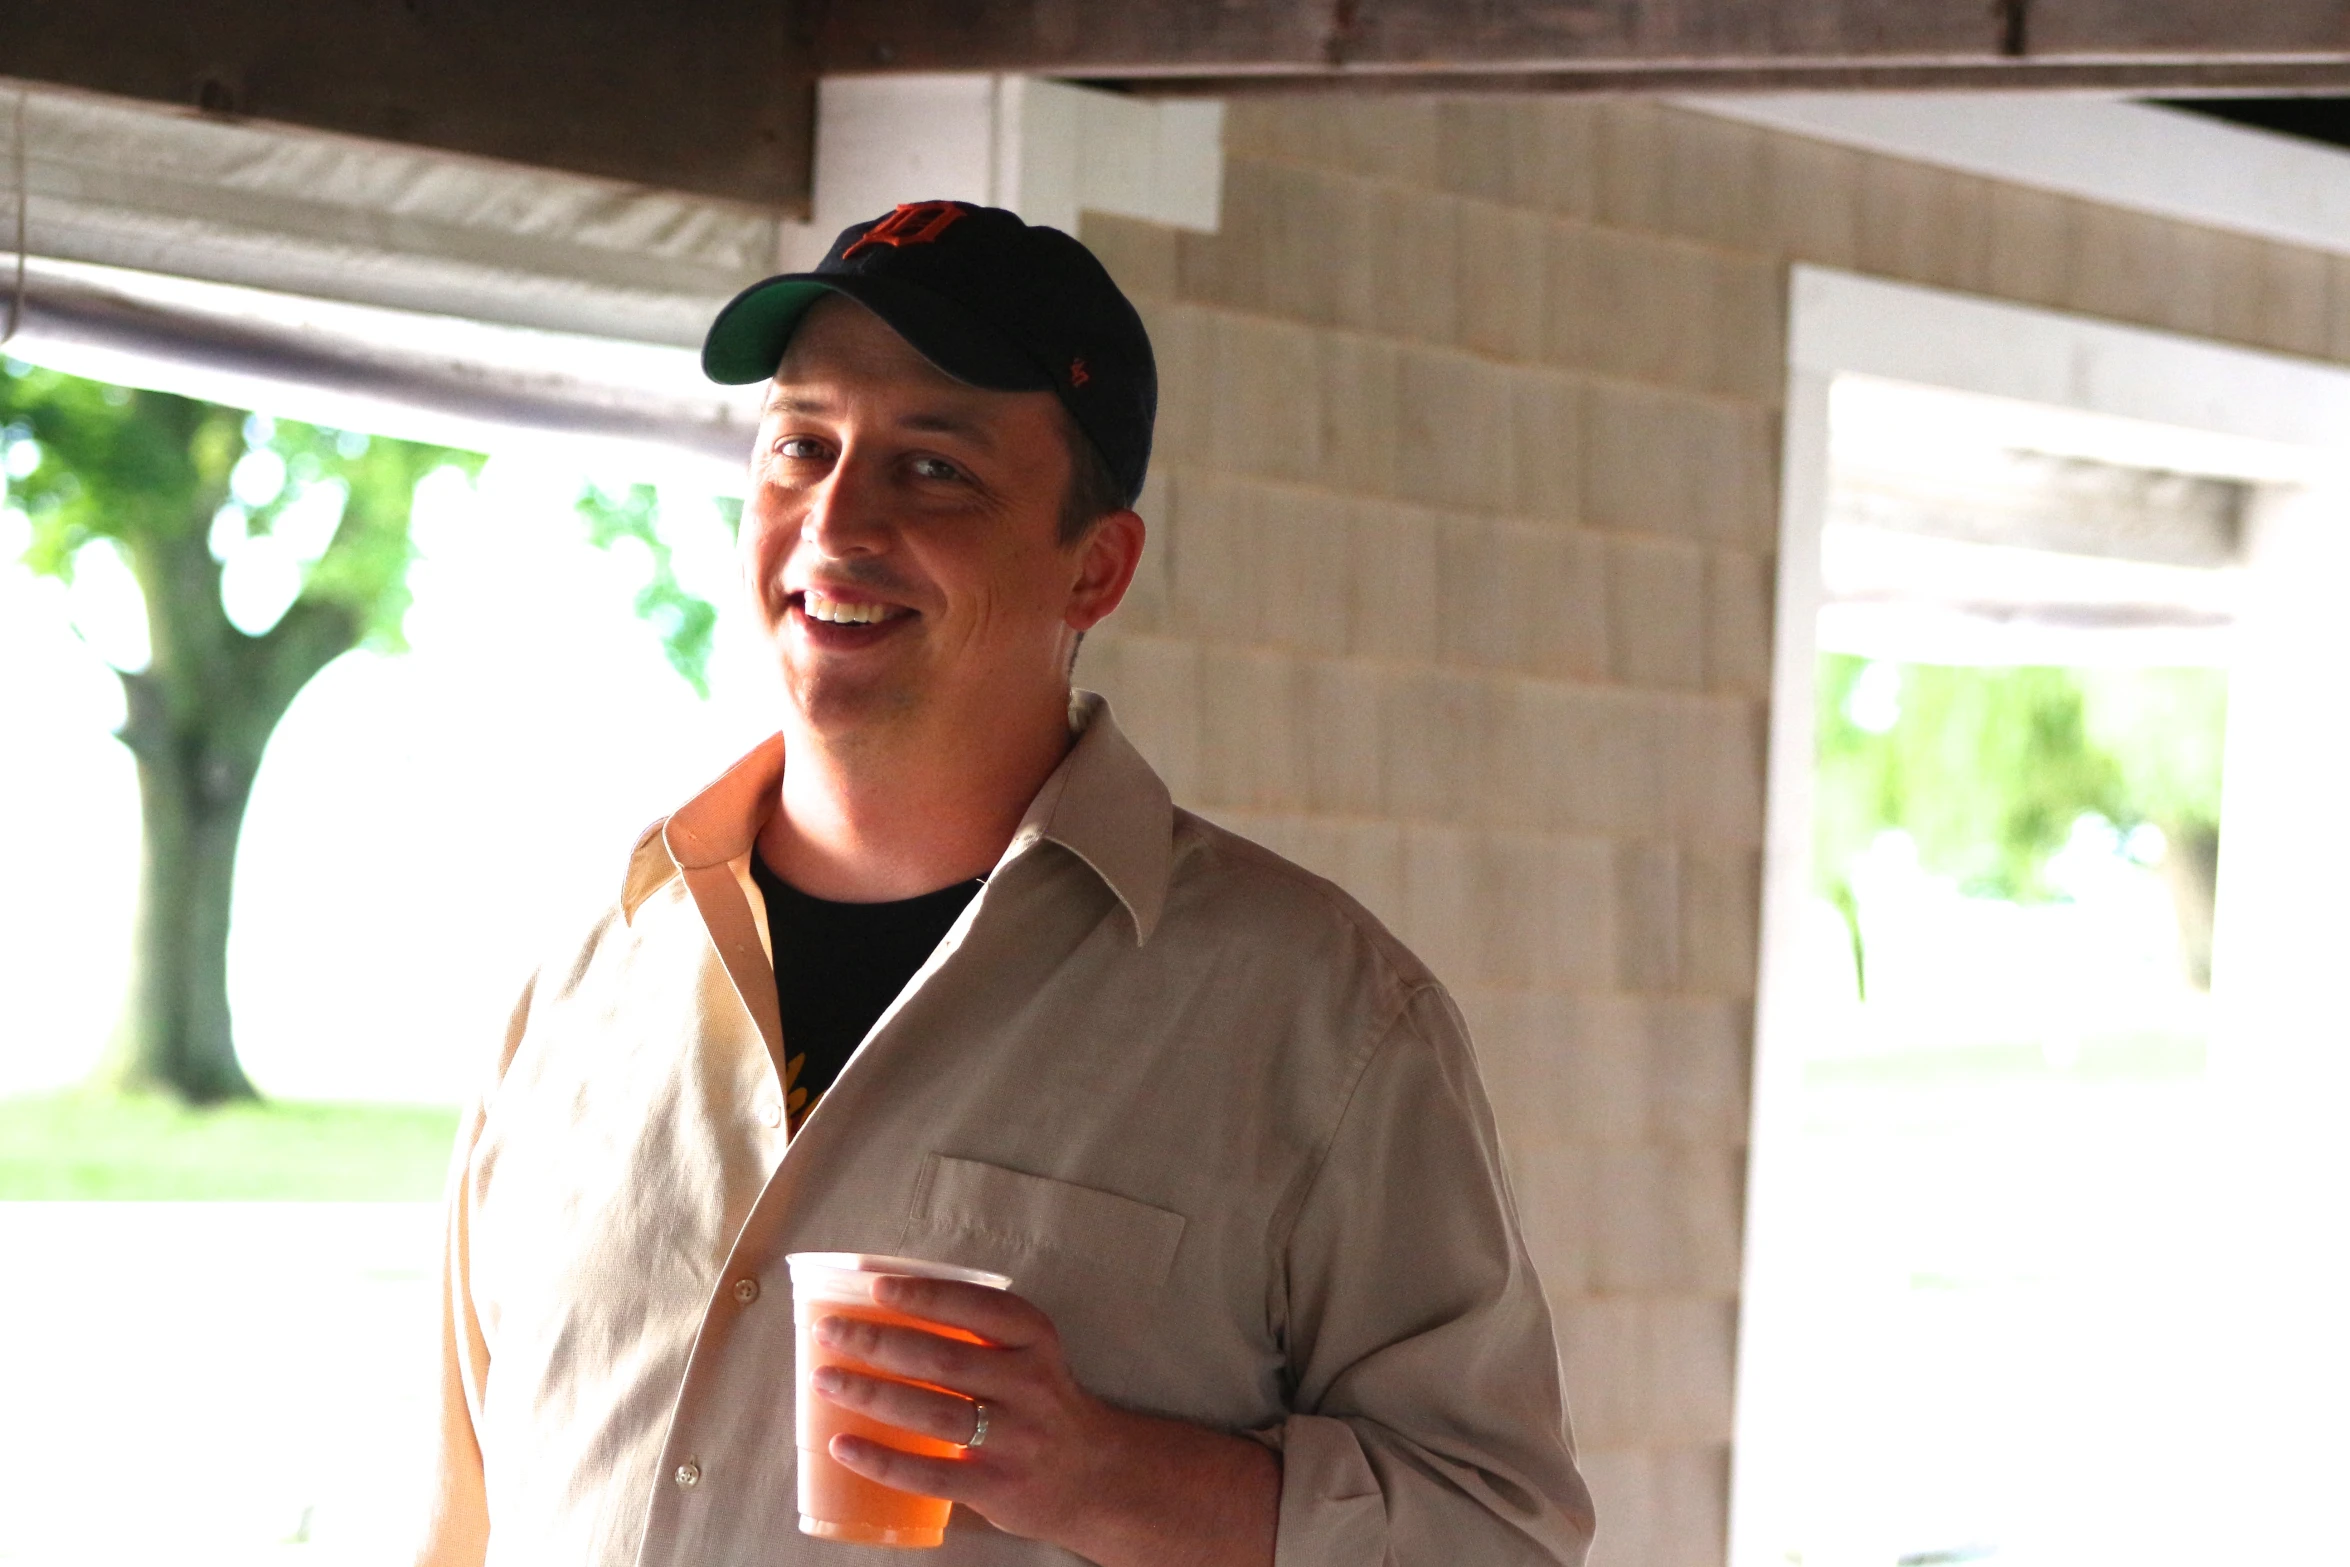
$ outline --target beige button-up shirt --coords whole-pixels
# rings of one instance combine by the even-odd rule
[[[637,843],[619,902],[534,977],[460,1136],[449,1201],[442,1455],[426,1563],[721,1567],[882,1559],[797,1533],[791,1304],[785,1253],[821,1249],[909,1254],[1000,1271],[1055,1321],[1082,1385],[1123,1406],[1262,1437],[1283,1452],[1278,1567],[1580,1562],[1592,1528],[1589,1500],[1571,1457],[1550,1320],[1523,1242],[1461,1017],[1426,969],[1346,894],[1267,851],[1180,810],[1095,696],[1072,704],[1080,733],[979,894],[788,1141],[779,1114],[783,1049],[763,915],[747,864],[784,764],[780,737],[765,744]],[[1075,1561],[958,1510],[935,1567]]]

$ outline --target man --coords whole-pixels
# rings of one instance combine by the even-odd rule
[[[855,1550],[796,1532],[792,1316],[784,1254],[804,1249],[903,1253],[1010,1274],[1013,1292],[906,1280],[881,1300],[984,1342],[833,1320],[818,1330],[857,1361],[921,1384],[826,1372],[818,1395],[964,1449],[944,1460],[840,1436],[832,1456],[877,1482],[958,1501],[941,1564],[1094,1561],[1106,1565],[1578,1562],[1591,1518],[1567,1445],[1553,1343],[1458,1014],[1422,965],[1336,888],[1174,807],[1099,699],[1070,690],[1077,642],[1116,607],[1138,564],[1156,374],[1140,318],[1077,242],[997,210],[932,201],[848,229],[814,273],[769,280],[740,295],[713,324],[703,363],[719,381],[769,381],[741,534],[746,580],[784,681],[781,732],[638,842],[616,907],[533,981],[461,1139],[451,1195],[440,1496],[425,1560],[720,1566],[846,1561]]]

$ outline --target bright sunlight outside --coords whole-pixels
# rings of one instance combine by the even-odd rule
[[[2176,1226],[2204,1197],[2211,912],[2225,681],[2222,671],[1911,666],[1831,654],[1821,660],[1818,911],[1809,941],[1821,1024],[1804,1073],[1800,1228],[1813,1373],[1801,1507],[1814,1528],[1805,1562],[2167,1562],[2177,1554],[2176,1521],[2143,1505],[2181,1418],[2179,1389],[2157,1375],[2198,1282]]]
[[[0,715],[14,765],[0,771],[0,808],[16,826],[11,895],[0,904],[0,1236],[10,1288],[0,1292],[0,1338],[38,1351],[0,1357],[0,1563],[386,1563],[405,1559],[431,1403],[441,1180],[459,1103],[484,1069],[543,940],[610,893],[636,834],[759,732],[759,673],[719,624],[705,701],[668,655],[697,603],[733,604],[731,514],[699,468],[534,441],[427,474],[415,491],[404,652],[344,652],[302,689],[269,741],[238,844],[227,975],[238,1057],[263,1100],[208,1109],[88,1092],[122,1008],[141,844],[139,793],[118,676],[149,657],[138,583],[108,541],[81,546],[69,586],[20,563],[35,531],[21,500],[38,481],[44,454],[17,428],[5,449],[13,499],[0,516]],[[317,487],[293,497],[267,421],[252,421],[211,543],[230,620],[254,634],[284,614],[336,531],[343,501]],[[365,436],[327,432],[332,455],[366,451]],[[266,533],[244,518],[276,504]]]
[[[1771,1557],[1806,1567],[1907,1567],[1975,1561],[2002,1567],[2144,1566],[2208,1560],[2210,1506],[2181,1470],[2182,1437],[2221,1425],[2207,1378],[2227,1339],[2214,1329],[2215,1022],[2212,985],[2223,782],[2250,482],[2163,469],[2161,446],[2097,453],[2066,445],[2064,428],[2018,405],[1989,420],[1962,396],[1857,379],[1838,382],[1832,415],[1811,765],[1810,899],[1779,973],[1798,1030],[1799,1080],[1775,1134],[1784,1153],[1772,1377],[1789,1422],[1770,1453]]]

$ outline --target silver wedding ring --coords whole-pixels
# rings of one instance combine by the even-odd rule
[[[989,1431],[990,1413],[987,1405],[975,1400],[973,1405],[974,1419],[974,1428],[969,1440],[962,1445],[968,1450],[976,1449],[983,1445]]]

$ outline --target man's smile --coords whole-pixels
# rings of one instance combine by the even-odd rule
[[[904,606],[868,599],[844,597],[812,587],[790,595],[787,601],[805,635],[820,648],[841,649],[867,646],[918,618],[918,613]]]

